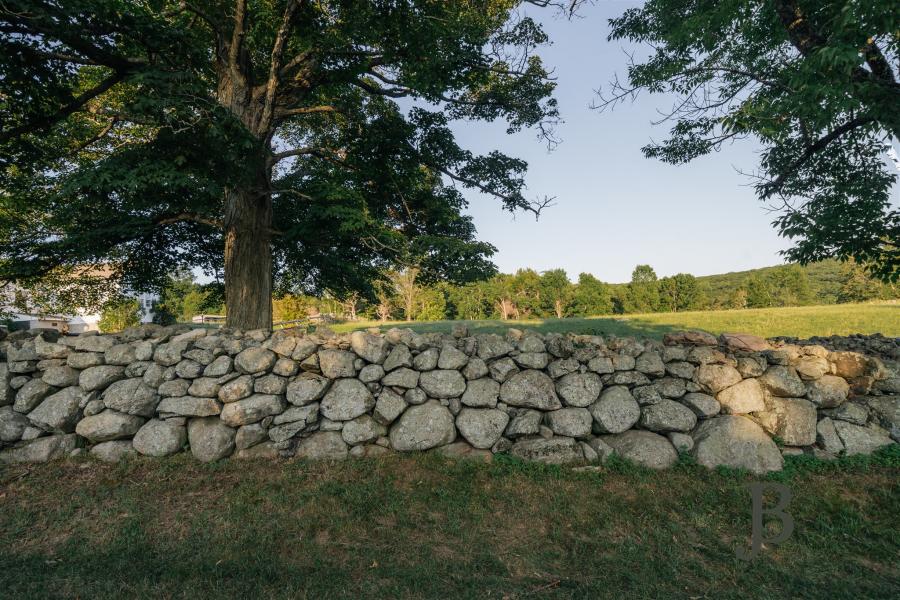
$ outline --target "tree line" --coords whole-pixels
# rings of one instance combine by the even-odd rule
[[[900,298],[900,288],[873,279],[860,264],[831,262],[819,265],[819,273],[811,277],[809,268],[794,264],[754,270],[747,273],[699,277],[684,273],[659,278],[650,265],[637,265],[629,283],[607,283],[588,273],[581,273],[573,283],[563,269],[546,270],[521,269],[512,274],[499,274],[481,281],[458,285],[447,282],[425,283],[420,281],[421,272],[414,268],[391,272],[370,297],[354,294],[341,295],[326,293],[318,296],[289,294],[273,298],[273,315],[276,322],[303,319],[313,315],[325,315],[343,320],[365,319],[383,321],[479,320],[483,319],[516,320],[583,317],[600,315],[780,307],[853,302]],[[154,310],[156,322],[190,321],[196,314],[225,314],[226,310],[220,285],[195,283],[189,273],[181,273],[171,278]],[[720,286],[720,279],[729,284]]]

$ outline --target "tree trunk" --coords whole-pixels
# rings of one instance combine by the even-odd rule
[[[226,326],[243,329],[272,329],[272,257],[270,243],[272,220],[272,207],[271,198],[266,192],[236,189],[226,192],[224,225],[225,229],[225,291],[227,307]]]

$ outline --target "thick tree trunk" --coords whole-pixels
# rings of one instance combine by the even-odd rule
[[[226,326],[244,329],[272,329],[272,258],[270,240],[272,221],[272,209],[271,198],[266,192],[237,189],[227,191],[225,211],[225,291],[227,307]]]

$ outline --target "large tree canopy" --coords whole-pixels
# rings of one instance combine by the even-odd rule
[[[113,265],[122,283],[136,289],[159,286],[172,271],[199,267],[224,277],[230,324],[245,327],[269,327],[272,289],[344,292],[363,289],[389,265],[416,265],[423,279],[467,280],[492,273],[492,246],[478,241],[457,185],[496,195],[507,209],[539,212],[544,202],[524,197],[525,162],[495,152],[478,156],[458,146],[448,126],[451,119],[504,120],[511,132],[531,126],[548,138],[557,115],[552,82],[533,50],[547,39],[537,23],[516,13],[523,0],[147,0],[140,2],[125,0],[2,0],[0,14],[0,279],[28,282],[91,265]]]
[[[643,153],[678,165],[719,149],[727,141],[752,136],[763,144],[759,172],[754,174],[758,195],[777,209],[776,228],[796,244],[786,252],[788,259],[805,263],[829,257],[862,261],[885,280],[900,279],[900,213],[896,205],[896,168],[885,157],[891,140],[900,141],[900,11],[896,0],[648,0],[643,6],[627,10],[620,18],[612,19],[610,39],[624,39],[652,46],[648,59],[629,64],[627,84],[616,81],[601,98],[600,107],[609,107],[642,91],[675,93],[681,97],[667,116],[675,122],[668,140],[646,146]]]

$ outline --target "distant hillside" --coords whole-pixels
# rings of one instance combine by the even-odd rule
[[[812,304],[834,304],[838,302],[838,298],[847,278],[844,265],[835,260],[827,260],[821,262],[799,267],[806,273],[812,295]],[[711,300],[718,298],[727,298],[735,289],[745,285],[749,278],[754,275],[765,277],[771,276],[785,265],[774,266],[735,272],[697,277],[697,282],[707,287],[707,293]]]

